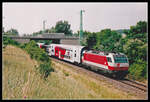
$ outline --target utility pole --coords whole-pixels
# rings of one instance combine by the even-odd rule
[[[82,12],[86,12],[83,10],[81,10],[80,13],[80,34],[79,38],[80,44],[81,46],[81,42],[83,38],[83,22],[82,24],[83,19],[82,16]]]
[[[45,32],[45,26],[46,20],[44,20],[43,23],[43,35]]]

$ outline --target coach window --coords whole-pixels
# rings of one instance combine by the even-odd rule
[[[76,57],[76,54],[73,56]]]
[[[113,62],[112,61],[110,57],[107,57],[107,61],[109,62]]]

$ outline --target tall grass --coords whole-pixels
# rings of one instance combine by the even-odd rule
[[[36,60],[40,63],[39,67],[36,67],[36,68],[40,73],[42,78],[45,79],[49,76],[47,75],[50,75],[50,72],[54,71],[52,67],[51,66],[51,59],[50,61],[49,57],[45,51],[41,49],[37,46],[35,41],[33,41],[33,40],[28,43],[22,44],[19,43],[13,40],[8,37],[3,37],[3,42],[4,48],[8,45],[12,45],[20,48],[24,50],[29,54],[31,58]]]
[[[31,59],[29,55],[24,51],[19,48],[12,46],[7,46],[5,50],[4,52],[3,50],[3,64],[2,73],[3,77],[2,82],[2,98],[5,99],[126,99],[128,98],[133,99],[137,97],[127,95],[125,93],[115,89],[112,87],[107,87],[107,85],[102,82],[99,82],[95,79],[90,78],[90,77],[83,74],[77,73],[69,67],[56,62],[52,61],[52,67],[55,68],[55,72],[51,72],[51,75],[47,77],[46,81],[41,79],[40,74],[36,69],[35,66],[38,67],[39,65],[37,61],[33,59]],[[65,74],[67,73],[68,75]]]

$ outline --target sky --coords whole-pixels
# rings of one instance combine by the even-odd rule
[[[33,3],[9,3],[5,2],[4,4],[3,2],[2,14],[2,18],[4,30],[6,31],[12,28],[17,29],[20,35],[27,34],[31,34],[31,33],[39,31],[43,29],[43,20],[46,20],[46,29],[48,29],[55,26],[57,21],[64,20],[68,21],[69,24],[71,24],[71,30],[73,30],[73,32],[77,32],[80,28],[80,10],[85,10],[85,12],[83,12],[83,30],[89,31],[92,32],[98,32],[102,30],[103,29],[109,28],[113,30],[122,29],[128,29],[139,21],[147,21],[148,17],[148,4],[145,2],[132,2],[116,2],[104,3],[106,2],[88,3],[61,3],[63,2],[57,3],[49,3],[51,2],[43,3],[39,2]]]

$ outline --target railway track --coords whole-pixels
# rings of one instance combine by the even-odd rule
[[[91,71],[91,69],[88,69],[82,66],[77,66],[69,62],[60,60],[55,58],[49,57],[53,60],[66,65],[71,66],[73,70],[74,70],[78,73],[86,74],[92,77],[101,81],[107,82],[107,83],[112,85],[116,88],[118,89],[126,92],[137,96],[138,97],[142,99],[148,99],[148,87],[146,85],[133,81],[128,79],[118,80],[105,75],[101,73],[95,71]]]
[[[147,86],[143,84],[136,82],[132,80],[126,79],[122,80],[121,82],[129,85],[135,87],[144,92],[148,91],[147,90]]]

